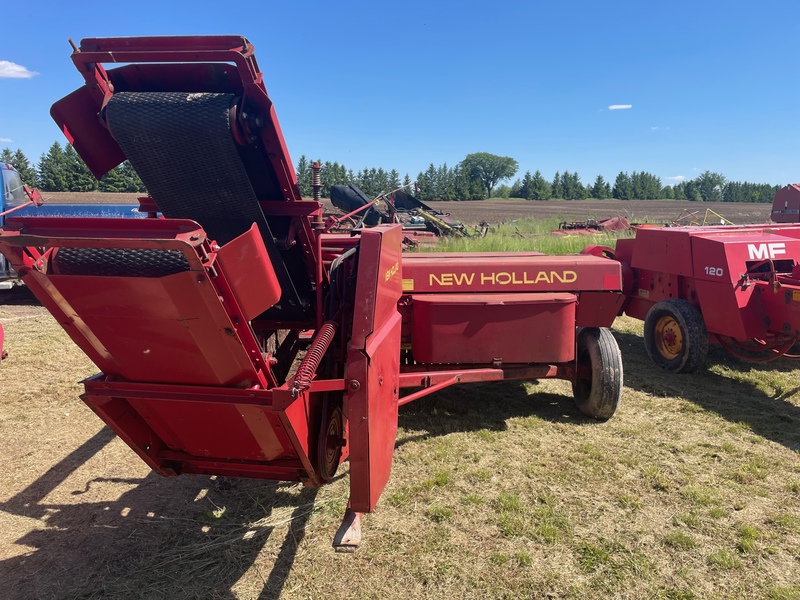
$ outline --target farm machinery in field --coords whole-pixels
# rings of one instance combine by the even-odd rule
[[[373,510],[389,478],[400,406],[453,384],[520,379],[560,378],[571,381],[578,410],[601,421],[612,417],[621,396],[622,368],[618,347],[608,330],[623,301],[621,264],[598,256],[547,256],[536,253],[402,256],[400,224],[379,225],[342,234],[326,232],[321,203],[302,199],[281,130],[249,41],[235,36],[84,39],[71,56],[86,84],[53,105],[51,115],[96,177],[128,158],[151,195],[140,201],[148,219],[9,217],[0,233],[0,249],[31,290],[102,372],[84,382],[83,401],[156,472],[168,476],[186,473],[296,481],[315,487],[331,480],[342,462],[349,458],[350,500],[333,545],[346,551],[359,545],[361,513]]]
[[[436,244],[441,236],[457,238],[471,236],[470,232],[464,224],[451,218],[446,214],[436,210],[420,201],[405,191],[414,182],[389,192],[381,193],[376,199],[371,199],[355,185],[333,185],[330,191],[332,204],[347,214],[340,216],[332,216],[327,219],[326,226],[333,227],[344,231],[383,224],[400,223],[402,227],[406,246],[411,247]],[[485,235],[489,225],[482,222],[482,228],[476,228],[479,235]]]
[[[618,239],[615,249],[589,246],[584,253],[606,256],[620,263],[623,270],[625,300],[620,311],[644,322],[644,343],[648,354],[657,365],[676,373],[692,373],[704,365],[709,344],[720,344],[732,354],[745,361],[764,362],[783,357],[795,358],[792,349],[800,339],[800,261],[800,224],[792,223],[758,225],[640,228],[633,239]],[[783,199],[776,196],[776,204]]]

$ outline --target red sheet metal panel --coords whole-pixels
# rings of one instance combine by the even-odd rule
[[[273,411],[272,392],[268,390],[136,383],[116,381],[98,375],[84,382],[86,391],[82,398],[147,464],[163,475],[174,475],[180,473],[202,473],[275,479],[298,480],[307,479],[306,461],[299,455],[279,412]]]
[[[403,291],[407,293],[427,293],[476,292],[480,293],[602,291],[620,291],[622,287],[620,264],[616,261],[589,255],[546,256],[538,253],[500,253],[448,254],[416,254],[403,257]]]
[[[772,221],[779,223],[795,223],[800,222],[800,185],[796,184],[790,184],[776,191],[774,196],[771,217]]]
[[[80,317],[86,327],[101,344],[113,361],[99,364],[105,373],[131,381],[196,384],[201,385],[230,385],[249,386],[259,382],[252,364],[235,333],[235,329],[208,277],[204,273],[188,272],[155,278],[51,275],[48,282],[59,295],[64,310]],[[67,324],[67,331],[74,329]]]
[[[278,302],[281,295],[280,285],[256,224],[253,224],[249,231],[221,247],[216,253],[217,261],[222,267],[227,281],[247,321],[251,320]]]
[[[644,228],[637,230],[631,265],[635,269],[643,269],[685,276],[693,276],[692,265],[691,231],[684,228]]]
[[[576,295],[566,293],[542,293],[538,294],[440,294],[412,296],[414,316],[413,320],[412,353],[416,362],[433,363],[490,364],[494,362],[511,363],[558,363],[574,359],[574,343]]]
[[[759,297],[760,302],[769,318],[768,328],[770,332],[796,336],[800,335],[800,286],[784,284],[777,288],[770,285],[763,285],[759,287],[754,295]]]
[[[350,469],[350,508],[357,512],[368,512],[373,510],[389,477],[396,436],[399,389],[399,367],[401,319],[396,307],[401,294],[400,270],[402,231],[399,225],[380,227],[362,231],[359,251],[354,320],[345,373],[348,384],[348,393],[345,399],[345,410],[349,425]]]

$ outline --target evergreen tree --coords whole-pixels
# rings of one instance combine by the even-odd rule
[[[118,166],[126,180],[126,192],[132,192],[145,193],[146,189],[138,174],[128,160],[127,160]]]
[[[11,148],[4,148],[0,153],[0,163],[11,164],[19,174],[23,185],[36,186],[36,171],[32,167],[28,159],[23,152],[19,149],[12,153]]]
[[[105,192],[109,192],[146,193],[144,185],[130,162],[127,160],[105,174],[98,183],[97,190]]]
[[[312,197],[313,191],[311,184],[312,183],[311,166],[306,156],[305,155],[301,155],[296,168],[296,174],[301,197],[308,198]]]
[[[11,161],[20,176],[21,180],[24,185],[32,186],[36,186],[36,170],[35,170],[26,156],[20,149],[17,149],[14,154]]]
[[[554,199],[561,199],[564,197],[564,193],[562,181],[560,173],[557,171],[555,174],[553,181],[551,185],[551,193],[550,197]]]
[[[73,192],[85,192],[97,190],[97,181],[89,170],[72,145],[69,144],[64,147],[64,162],[66,170],[67,190]]]
[[[390,190],[394,190],[400,187],[401,185],[399,174],[396,169],[392,169],[389,173],[389,186]]]
[[[536,170],[532,180],[532,199],[541,201],[550,199],[552,191],[551,187],[548,181],[544,178],[539,170]]]
[[[128,191],[128,179],[120,164],[106,173],[99,182],[98,189],[103,192],[124,192]]]
[[[621,172],[617,176],[613,187],[612,194],[614,199],[629,200],[632,198],[632,184],[630,176],[627,173]]]
[[[592,198],[599,199],[608,198],[605,194],[607,185],[602,175],[598,175],[596,178],[594,183],[591,187],[590,196]]]
[[[569,171],[565,171],[562,176],[563,197],[568,200],[579,200],[585,198],[585,188],[581,182],[580,177],[577,172],[571,174]]]
[[[530,171],[526,171],[519,188],[517,191],[517,197],[523,198],[529,200],[533,199],[533,178]]]
[[[521,179],[517,178],[512,184],[511,189],[510,196],[514,198],[525,198],[522,194],[521,187],[522,189],[522,183]]]
[[[66,160],[61,146],[56,140],[47,152],[41,155],[38,167],[38,177],[39,187],[44,191],[53,191],[55,192],[68,191],[68,177]]]

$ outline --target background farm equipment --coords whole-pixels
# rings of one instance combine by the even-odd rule
[[[595,247],[585,249],[587,253],[606,256],[620,262],[623,268],[626,300],[620,311],[644,321],[644,341],[647,352],[656,364],[674,373],[690,373],[702,367],[705,362],[709,343],[718,343],[734,355],[746,361],[765,362],[784,356],[791,357],[791,349],[800,338],[800,266],[796,259],[800,254],[800,224],[643,228],[637,230],[635,238],[618,240],[614,250]]]
[[[9,164],[0,164],[0,181],[3,193],[0,202],[0,227],[1,229],[7,216],[29,216],[33,215],[67,217],[111,217],[141,218],[146,215],[139,211],[139,205],[129,204],[110,204],[60,203],[50,204],[45,202],[38,190],[29,187],[23,184],[17,171]],[[5,290],[23,284],[4,256],[0,255],[0,290]]]
[[[602,232],[615,232],[630,229],[630,225],[625,217],[617,216],[600,220],[588,219],[586,221],[560,222],[558,230],[553,230],[552,233],[559,234],[592,234]]]
[[[602,421],[615,412],[622,390],[622,366],[617,345],[607,329],[623,302],[620,264],[597,256],[547,256],[536,253],[402,256],[403,228],[395,222],[339,234],[327,233],[320,202],[302,199],[280,128],[249,41],[235,36],[84,39],[71,58],[87,83],[52,106],[51,114],[97,178],[127,157],[152,195],[146,219],[11,217],[0,234],[0,249],[32,291],[102,372],[84,382],[83,401],[156,472],[167,476],[189,473],[297,481],[316,487],[332,479],[340,463],[350,458],[350,501],[334,545],[349,550],[360,544],[360,513],[373,511],[390,474],[399,406],[456,383],[554,377],[570,381],[579,411]]]
[[[416,184],[411,184],[381,194],[371,201],[356,185],[335,185],[331,187],[331,200],[333,205],[346,213],[342,216],[332,216],[328,218],[340,229],[343,222],[347,230],[384,224],[398,223],[402,225],[404,235],[411,240],[420,243],[436,243],[439,236],[468,237],[470,233],[464,224],[451,218],[446,214],[436,210],[418,200],[404,189]]]

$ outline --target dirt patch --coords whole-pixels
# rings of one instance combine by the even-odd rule
[[[474,224],[484,220],[494,224],[521,218],[549,219],[554,218],[566,221],[584,221],[588,219],[604,219],[621,215],[631,222],[665,224],[693,212],[700,221],[706,216],[706,210],[710,209],[734,223],[741,224],[770,222],[771,204],[709,203],[701,203],[682,201],[630,201],[608,200],[554,201],[522,201],[514,200],[504,201],[488,200],[471,202],[429,202],[430,206],[468,224]],[[718,218],[708,214],[712,224],[719,222]]]

